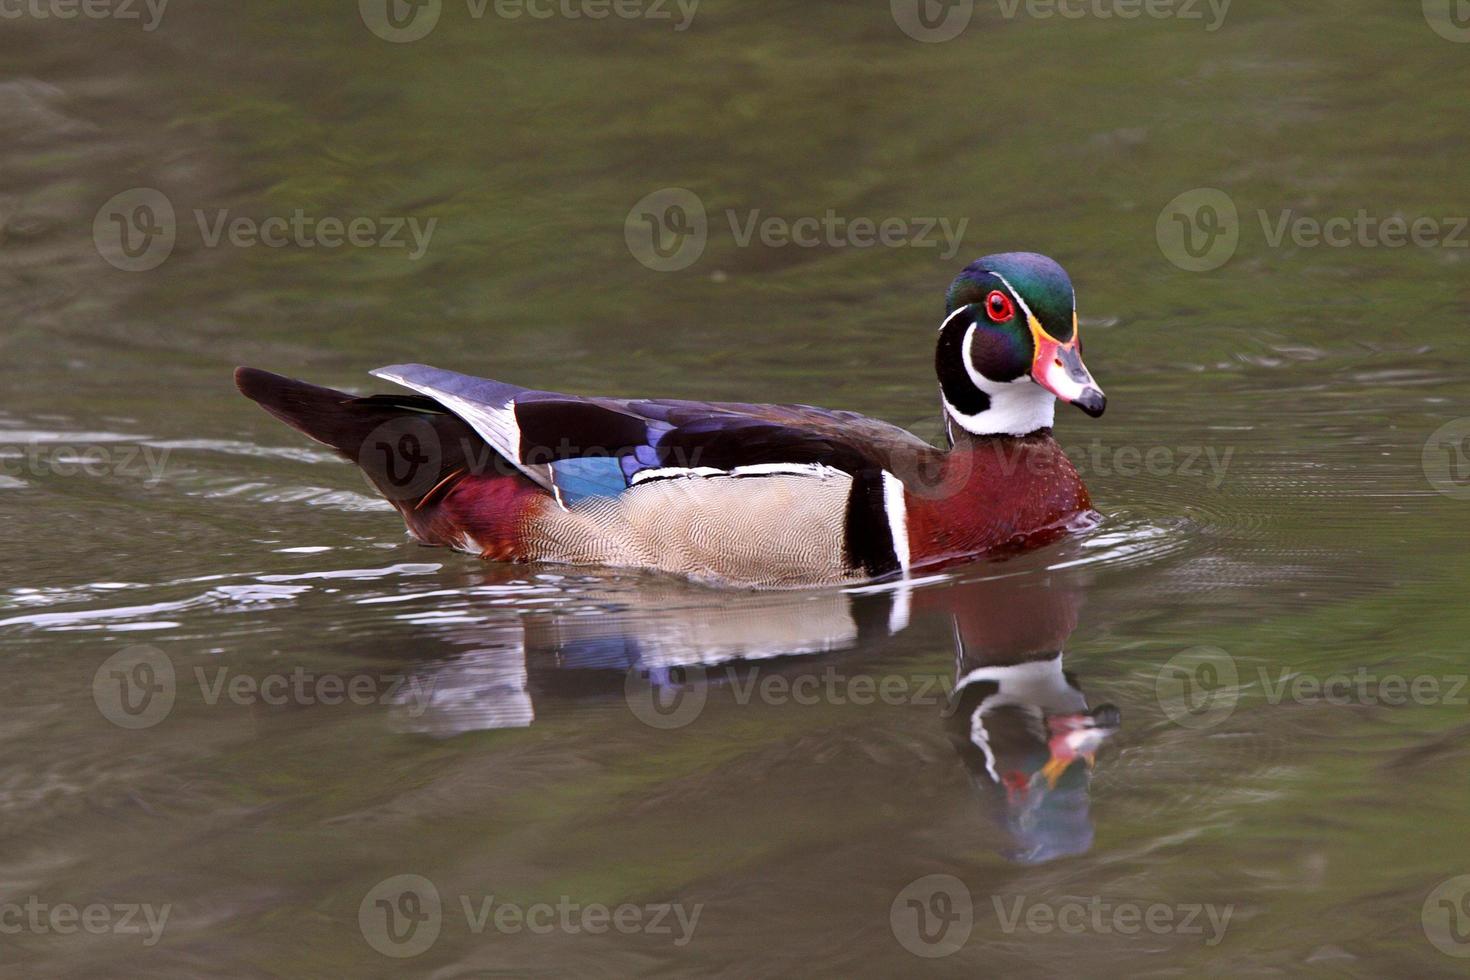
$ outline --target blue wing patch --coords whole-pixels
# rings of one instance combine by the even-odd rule
[[[628,488],[628,478],[625,474],[622,461],[618,457],[602,456],[598,457],[577,457],[557,460],[550,466],[553,484],[562,503],[569,506],[589,497],[605,497],[616,496]]]

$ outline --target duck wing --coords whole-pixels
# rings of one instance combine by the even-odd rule
[[[875,470],[895,470],[894,460],[939,455],[940,451],[899,427],[855,413],[800,405],[769,405],[654,399],[589,398],[532,389],[415,364],[378,368],[372,374],[428,396],[465,421],[501,455],[567,506],[584,498],[613,496],[649,480],[717,476],[750,477],[778,474],[830,477],[837,471],[853,475]]]

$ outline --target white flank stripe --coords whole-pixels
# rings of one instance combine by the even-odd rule
[[[682,467],[664,467],[640,470],[631,477],[630,485],[635,486],[647,481],[675,478],[709,477],[723,474],[725,471],[707,467],[692,468]]]
[[[765,463],[738,466],[730,471],[730,476],[795,475],[825,479],[844,474],[834,467],[818,463],[803,464],[785,463]]]
[[[911,559],[909,537],[907,527],[905,493],[902,481],[891,473],[883,471],[884,505],[893,544],[894,553],[904,579],[909,576]]]
[[[824,479],[847,475],[841,471],[824,464],[763,463],[740,466],[727,470],[708,467],[664,467],[641,470],[633,475],[630,485],[635,486],[647,481],[675,478],[744,477],[787,475]]]

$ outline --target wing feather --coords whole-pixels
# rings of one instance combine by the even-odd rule
[[[383,367],[371,373],[435,399],[461,418],[526,475],[555,494],[564,507],[586,497],[618,495],[640,479],[723,474],[749,476],[780,472],[821,477],[835,469],[851,474],[874,469],[892,469],[892,459],[939,451],[901,428],[854,413],[797,405],[765,405],[654,399],[587,398],[541,391],[412,364]]]

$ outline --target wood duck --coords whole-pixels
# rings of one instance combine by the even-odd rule
[[[269,413],[355,461],[403,516],[414,539],[500,561],[536,561],[646,568],[742,587],[801,587],[910,576],[959,561],[1054,540],[1092,509],[1087,489],[1051,433],[1056,398],[1102,415],[1105,399],[1082,362],[1073,286],[1057,262],[1032,252],[981,257],[963,270],[949,288],[935,356],[949,446],[942,450],[895,426],[856,413],[804,406],[586,397],[539,391],[417,364],[391,365],[371,372],[418,394],[359,397],[248,368],[237,369],[236,385]]]

